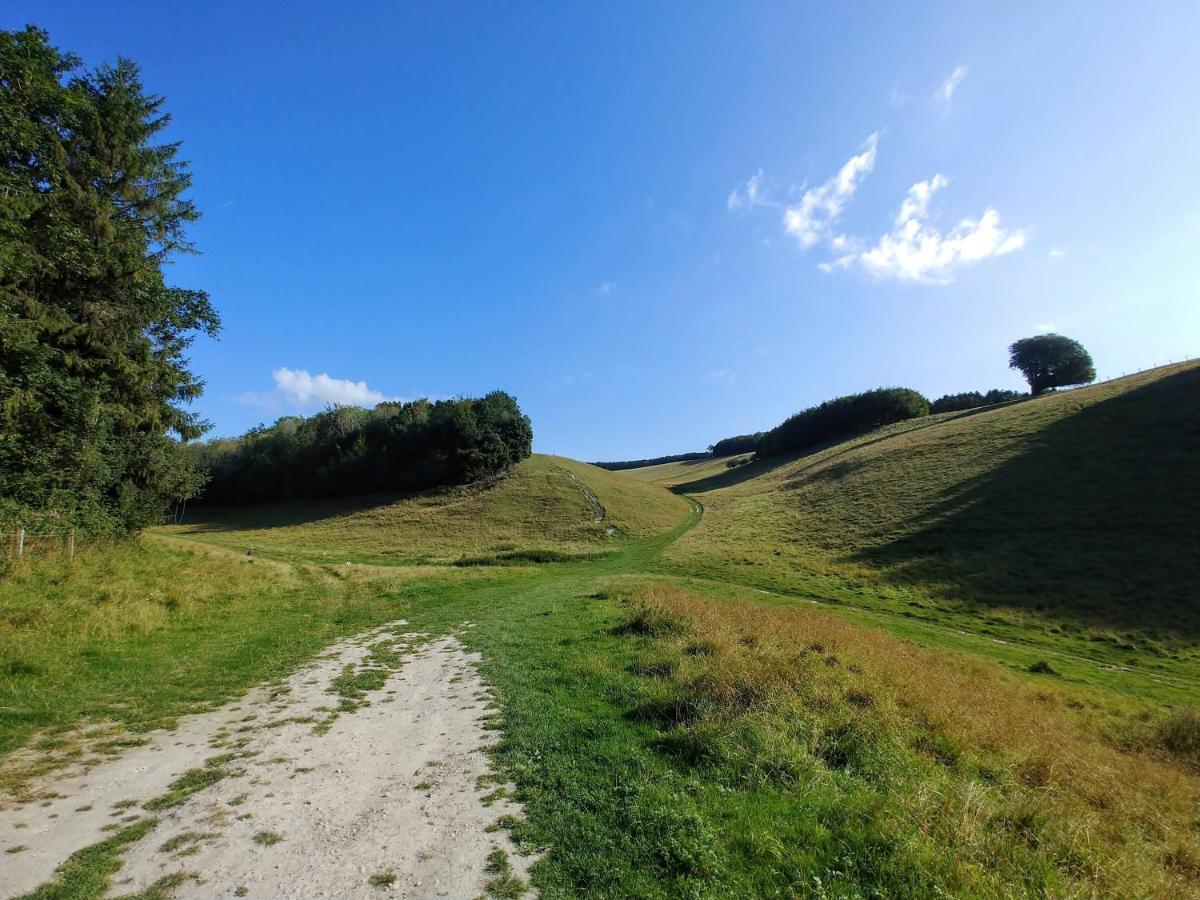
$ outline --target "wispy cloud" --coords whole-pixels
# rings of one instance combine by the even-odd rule
[[[777,207],[778,203],[771,200],[768,195],[765,183],[765,172],[760,168],[745,184],[731,191],[727,198],[727,208],[732,211],[748,210],[758,206],[766,206]]]
[[[999,215],[995,209],[987,208],[978,219],[965,218],[945,233],[930,222],[929,205],[934,195],[949,183],[945,175],[935,174],[931,179],[914,184],[909,190],[890,232],[881,236],[875,246],[865,250],[853,249],[833,262],[821,265],[822,270],[857,267],[876,278],[918,282],[947,283],[953,280],[954,271],[965,265],[1012,252],[1025,245],[1026,235],[1020,230],[1007,231],[999,226]]]
[[[953,71],[941,84],[934,93],[934,100],[945,107],[949,106],[957,89],[968,74],[968,66],[959,64]]]
[[[240,402],[268,409],[297,409],[306,410],[331,405],[357,406],[370,407],[387,400],[399,400],[369,387],[365,381],[334,378],[324,373],[312,376],[307,370],[279,367],[271,372],[275,390],[267,392],[246,392],[237,397]]]
[[[1036,326],[1036,331],[1043,334],[1050,333],[1054,333],[1056,330],[1056,325],[1051,322],[1046,322],[1040,323]]]
[[[818,187],[806,190],[797,204],[786,206],[783,216],[784,230],[798,241],[802,248],[807,249],[828,236],[831,226],[840,216],[846,204],[853,196],[862,180],[871,172],[874,166],[879,133],[875,132],[867,138],[862,152],[850,158],[840,169],[837,174]]]
[[[707,376],[708,380],[720,384],[729,384],[735,382],[737,378],[736,372],[724,368],[708,371]]]
[[[612,281],[606,281],[599,284],[596,288],[596,293],[600,295],[606,295],[612,292],[616,286]]]
[[[1048,251],[1048,256],[1052,258],[1061,258],[1067,256],[1066,251],[1059,248],[1053,248]]]

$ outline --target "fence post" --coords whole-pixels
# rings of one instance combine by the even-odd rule
[[[17,534],[17,555],[18,559],[22,558],[24,549],[25,529],[24,527],[19,527]]]
[[[75,553],[75,536],[74,529],[70,528],[68,534],[68,551],[69,559],[73,560]]]

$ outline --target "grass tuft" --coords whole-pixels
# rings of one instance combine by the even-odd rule
[[[388,887],[396,883],[397,877],[393,871],[388,870],[371,875],[368,880],[368,884],[373,887]]]

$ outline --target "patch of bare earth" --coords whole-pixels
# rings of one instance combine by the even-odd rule
[[[158,824],[125,851],[123,867],[112,877],[111,895],[135,893],[174,875],[176,897],[474,897],[486,890],[488,854],[498,847],[509,852],[516,874],[524,880],[530,860],[517,854],[503,831],[488,830],[502,815],[518,815],[521,810],[494,787],[485,750],[494,735],[486,727],[490,697],[476,670],[478,660],[453,636],[433,640],[392,626],[331,647],[315,664],[280,682],[254,689],[240,701],[213,711],[182,718],[175,730],[150,733],[145,744],[126,748],[120,755],[58,772],[35,785],[34,799],[0,804],[0,852],[0,868],[0,896],[16,897],[54,879],[56,868],[74,852],[112,836],[121,827],[151,818]]]

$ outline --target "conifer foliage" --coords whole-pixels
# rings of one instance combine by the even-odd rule
[[[206,424],[185,406],[202,392],[202,384],[187,368],[186,350],[196,333],[216,334],[220,323],[206,293],[167,284],[163,268],[174,255],[191,250],[184,229],[199,216],[194,204],[184,196],[191,180],[186,163],[179,159],[179,145],[160,140],[169,122],[162,98],[146,92],[135,64],[126,59],[85,72],[77,58],[52,46],[46,33],[31,27],[21,31],[0,31],[0,516],[8,519],[48,514],[96,531],[130,530],[153,521],[170,501],[193,494],[201,482],[173,438],[198,438]]]

